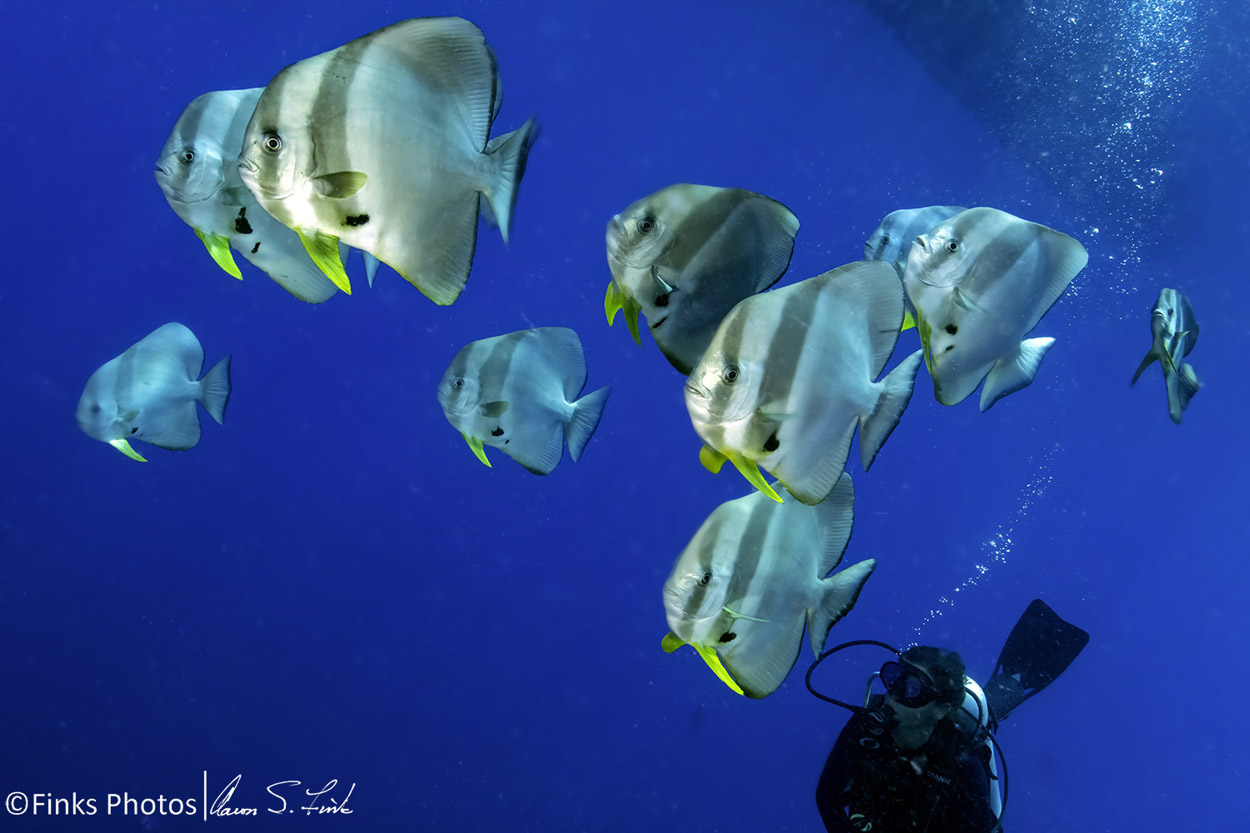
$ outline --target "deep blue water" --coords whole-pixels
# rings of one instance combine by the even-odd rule
[[[1248,236],[1247,13],[1230,2],[1005,3],[980,21],[922,25],[902,2],[377,3],[86,4],[5,9],[6,278],[0,286],[4,487],[0,490],[1,792],[96,798],[94,818],[0,816],[0,831],[187,830],[200,820],[106,815],[108,793],[202,799],[241,774],[235,806],[276,807],[264,787],[288,779],[350,795],[351,816],[212,820],[237,829],[496,831],[818,831],[812,791],[845,714],[803,689],[808,648],[785,686],[762,702],[734,696],[688,648],[666,656],[660,587],[680,550],[713,507],[748,490],[735,472],[706,473],[683,403],[681,380],[646,337],[642,348],[603,318],[605,222],[635,199],[679,181],[751,188],[785,202],[802,221],[786,284],[856,259],[881,216],[894,208],[941,203],[994,206],[1073,234],[1089,248],[1090,263],[1035,331],[1058,338],[1033,385],[980,414],[973,400],[943,408],[922,370],[909,410],[867,475],[851,456],[858,518],[847,559],[878,558],[878,570],[831,637],[952,646],[983,680],[1017,615],[1037,596],[1093,635],[1083,655],[1054,686],[1012,715],[1000,733],[1011,774],[1010,831],[1235,830],[1250,811],[1246,781],[1247,443],[1243,247]],[[386,268],[373,289],[305,306],[240,259],[245,281],[224,275],[162,198],[151,167],[181,108],[201,92],[264,85],[281,67],[408,16],[461,13],[481,26],[497,54],[506,94],[495,132],[541,119],[508,245],[484,227],[468,287],[454,307],[438,308]],[[542,324],[575,327],[585,344],[591,387],[614,386],[605,417],[583,459],[538,478],[500,455],[485,469],[440,413],[434,388],[456,350],[475,339]],[[139,465],[77,431],[73,409],[92,370],[159,325],[176,319],[196,332],[210,362],[232,353],[234,390],[224,429],[202,416],[203,441],[187,453],[141,447],[151,462]],[[1170,423],[1158,370],[1128,386],[1149,341],[1149,307],[1161,286],[1181,287],[1193,301],[1203,332],[1191,359],[1206,384],[1178,427]],[[873,658],[820,669],[825,690],[856,699]],[[917,347],[908,331],[894,361]]]

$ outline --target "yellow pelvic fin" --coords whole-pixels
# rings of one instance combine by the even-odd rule
[[[605,297],[604,307],[609,326],[612,326],[617,312],[623,310],[628,329],[637,344],[641,346],[642,342],[638,325],[638,318],[641,308],[637,301],[631,296],[625,293],[618,285],[614,279],[609,285]]]
[[[722,454],[705,443],[700,450],[699,457],[701,464],[709,471],[714,474],[718,474],[727,458]]]
[[[905,311],[905,315],[900,330],[900,333],[916,326],[916,322],[911,313]]]
[[[922,343],[924,359],[928,370],[931,376],[933,371],[932,359],[930,350],[931,326],[925,319],[922,313],[917,308],[915,319],[915,324],[917,331]]]
[[[493,467],[485,453],[482,440],[475,437],[470,437],[462,432],[462,435],[476,456],[482,463],[488,467]]]
[[[744,695],[743,691],[724,667],[715,649],[703,644],[696,643],[692,645],[719,679],[737,694]]]
[[[225,271],[236,279],[242,280],[242,274],[234,260],[230,249],[229,238],[224,236],[211,233],[205,233],[198,228],[194,228],[197,237],[203,242],[214,261]]]
[[[320,231],[314,231],[311,237],[301,230],[296,230],[300,239],[311,258],[321,271],[340,289],[347,294],[351,294],[350,282],[341,262],[338,245],[338,238]]]
[[[604,307],[608,325],[612,326],[617,312],[623,308],[623,294],[619,288],[615,280],[609,283],[605,296]]]
[[[662,649],[667,653],[672,653],[687,643],[671,631],[663,638],[661,645]]]
[[[784,502],[775,490],[767,483],[755,462],[747,459],[736,453],[730,453],[727,457],[745,478],[760,491],[772,499],[780,503]]]
[[[146,462],[148,461],[132,448],[126,439],[122,438],[109,441],[109,444],[128,457],[139,462]]]

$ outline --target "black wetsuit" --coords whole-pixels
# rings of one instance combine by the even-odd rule
[[[969,737],[946,718],[938,722],[928,743],[909,755],[898,748],[889,732],[894,720],[882,703],[856,713],[842,730],[829,756],[817,786],[816,800],[827,831],[836,833],[989,833],[1000,828],[991,808],[988,751],[983,742],[969,743]]]

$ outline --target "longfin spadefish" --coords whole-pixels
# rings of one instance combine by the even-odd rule
[[[348,295],[351,294],[350,282],[341,262],[338,244],[338,238],[315,229],[311,236],[298,229],[297,234],[311,258],[331,282]]]
[[[109,441],[109,444],[128,457],[139,462],[146,462],[148,461],[132,448],[126,439],[122,438]]]
[[[242,274],[233,258],[228,237],[211,233],[206,233],[195,227],[194,232],[203,243],[213,260],[225,271],[236,279],[242,280]]]
[[[493,467],[484,451],[484,446],[482,440],[467,435],[462,432],[462,435],[476,456],[482,463],[488,467]]]
[[[724,667],[715,649],[706,645],[695,643],[692,645],[708,666],[731,690],[740,695],[744,695],[744,692]]]

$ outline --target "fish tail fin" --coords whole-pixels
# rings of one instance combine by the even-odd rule
[[[912,395],[915,378],[923,356],[923,350],[918,350],[909,356],[884,378],[881,383],[884,388],[871,415],[860,421],[860,444],[861,460],[865,472],[869,469],[875,457],[896,426]]]
[[[503,240],[507,244],[511,220],[516,201],[518,188],[525,171],[529,151],[538,134],[538,125],[532,117],[520,129],[496,138],[488,145],[487,152],[495,162],[495,171],[493,180],[484,193],[497,221]]]
[[[1183,362],[1175,373],[1169,375],[1167,381],[1167,388],[1170,417],[1174,423],[1181,424],[1183,413],[1195,393],[1201,388],[1201,384],[1192,365]]]
[[[875,558],[857,563],[821,581],[821,595],[817,607],[809,612],[808,630],[811,647],[815,656],[820,657],[831,628],[853,608],[865,583],[875,570],[876,564]]]
[[[1132,378],[1131,385],[1135,385],[1136,382],[1142,374],[1152,363],[1158,359],[1158,355],[1152,347],[1139,365]]]
[[[597,428],[611,391],[611,387],[605,387],[583,397],[574,403],[573,411],[567,426],[567,441],[571,457],[576,462],[580,457],[585,447]]]
[[[231,356],[227,355],[209,370],[200,383],[201,387],[200,402],[212,418],[219,424],[224,424],[224,415],[231,393],[231,379],[230,374]]]
[[[1009,360],[999,359],[993,364],[982,389],[980,400],[980,411],[985,412],[1000,398],[1028,386],[1033,380],[1042,360],[1055,341],[1052,337],[1026,339],[1022,342],[1015,357]]]

